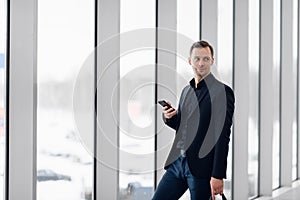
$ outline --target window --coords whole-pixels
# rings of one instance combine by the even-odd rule
[[[77,76],[85,60],[94,49],[94,28],[95,8],[94,1],[88,0],[67,0],[63,1],[55,0],[40,0],[38,4],[38,91],[37,124],[37,199],[62,199],[66,200],[85,199],[92,199],[93,175],[93,158],[89,150],[84,142],[81,138],[82,133],[78,130],[73,117],[73,91]],[[87,134],[93,135],[92,131]]]
[[[232,75],[233,69],[232,70],[233,62],[233,0],[223,0],[218,2],[218,46],[216,47],[218,58],[216,58],[218,65],[216,67],[218,71],[220,80],[232,88],[232,79],[233,79]],[[229,147],[227,171],[227,178],[224,182],[224,186],[226,197],[231,200],[232,193],[231,195],[232,172],[232,139],[233,135],[231,135],[231,142],[229,143]]]
[[[190,41],[188,48],[195,42],[199,40],[200,20],[199,11],[200,13],[200,8],[199,1],[193,0],[188,4],[183,1],[177,1],[177,30],[178,34],[182,34],[186,41]],[[183,82],[183,85],[178,85],[177,93],[177,97],[179,97],[184,86],[186,86],[193,77],[194,77],[192,69],[188,63],[188,59],[185,55],[177,55],[176,63],[176,67],[177,73],[181,77],[185,79],[185,82]],[[179,40],[183,37],[179,36],[177,43],[177,50],[178,54],[183,51],[181,46],[180,46],[183,42]],[[189,55],[189,49],[185,49],[186,55]],[[178,83],[182,83],[178,79]]]
[[[294,94],[293,103],[293,116],[292,129],[293,133],[292,138],[293,143],[292,152],[292,179],[295,180],[297,179],[297,147],[298,143],[297,130],[297,59],[298,55],[297,46],[297,42],[298,24],[297,26],[298,20],[298,1],[294,0],[293,1],[293,50],[293,96]]]
[[[273,156],[272,161],[273,159],[273,175],[272,184],[273,182],[272,188],[274,189],[279,187],[280,163],[280,0],[274,0],[274,27],[273,34],[274,32],[273,39],[273,56],[274,60],[273,81],[274,109],[274,114],[273,112],[274,117],[273,130],[273,151],[272,149]]]
[[[233,1],[231,0],[225,0],[223,1],[218,1],[218,44],[217,51],[218,59],[217,57],[218,64],[217,68],[221,78],[223,82],[224,82],[231,87],[232,87],[232,76],[233,54]]]
[[[137,49],[130,49],[126,52],[121,52],[120,61],[120,103],[119,154],[119,165],[120,169],[119,176],[119,199],[122,200],[134,198],[141,199],[150,200],[153,194],[154,182],[154,152],[155,120],[154,116],[155,80],[155,48],[145,48],[141,47]],[[120,29],[121,35],[129,31],[131,35],[137,34],[135,39],[140,40],[153,41],[152,47],[155,47],[155,32],[153,31],[153,35],[147,34],[142,37],[137,29],[150,28],[155,28],[155,1],[143,0],[132,0],[130,1],[121,1],[121,6]],[[121,37],[120,44],[121,49],[128,49],[126,41]]]
[[[249,84],[250,88],[249,101],[250,105],[249,106],[248,134],[248,172],[249,194],[249,198],[254,197],[258,195],[258,161],[259,142],[258,125],[259,117],[258,113],[259,99],[259,46],[259,1],[249,1]]]
[[[5,170],[4,172],[5,166],[5,131],[4,127],[5,115],[4,117],[5,111],[5,80],[6,52],[6,32],[7,28],[6,19],[6,5],[7,1],[3,0],[0,0],[0,53],[0,200],[4,200],[4,176]]]

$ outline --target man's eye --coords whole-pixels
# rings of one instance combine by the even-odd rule
[[[204,60],[206,62],[208,62],[210,59],[208,57],[204,57],[203,61]]]

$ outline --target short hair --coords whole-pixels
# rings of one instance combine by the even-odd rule
[[[194,48],[204,48],[209,47],[209,48],[211,52],[212,57],[214,57],[214,52],[213,48],[207,41],[201,40],[199,41],[198,41],[194,43],[193,44],[190,49],[190,55],[191,55]]]

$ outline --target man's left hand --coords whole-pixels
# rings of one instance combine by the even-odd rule
[[[223,179],[217,179],[213,177],[211,177],[210,184],[211,188],[211,192],[212,200],[215,200],[215,195],[219,194],[223,194],[223,186],[224,184]]]

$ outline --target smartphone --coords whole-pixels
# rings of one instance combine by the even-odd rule
[[[164,107],[165,106],[169,107],[167,108],[170,109],[168,108],[173,108],[174,111],[174,108],[169,105],[165,100],[160,100],[162,101],[158,101],[159,104]]]

